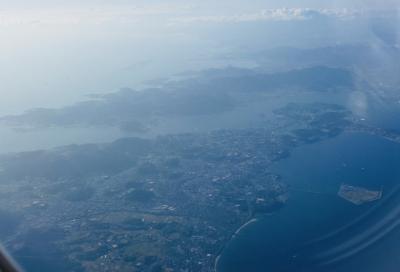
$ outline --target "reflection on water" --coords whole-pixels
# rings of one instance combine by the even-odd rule
[[[289,201],[286,207],[276,214],[266,217],[242,231],[227,247],[219,262],[219,271],[379,271],[369,269],[375,265],[377,259],[382,258],[382,252],[398,250],[390,236],[399,235],[392,231],[398,227],[398,219],[400,199],[396,185],[400,177],[400,171],[397,166],[400,162],[400,145],[372,136],[361,134],[345,134],[337,138],[311,145],[301,147],[294,151],[291,157],[277,163],[273,170],[279,173],[292,189]],[[337,196],[337,191],[342,182],[373,189],[383,187],[384,199],[371,203],[357,206]],[[373,266],[359,256],[371,255],[374,251]],[[384,271],[396,271],[391,267]],[[385,246],[386,240],[392,243]],[[383,250],[379,253],[376,248]]]

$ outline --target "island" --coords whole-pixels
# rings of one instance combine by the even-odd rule
[[[338,192],[338,196],[356,205],[361,205],[365,203],[375,201],[381,199],[382,195],[382,190],[374,191],[375,190],[370,190],[360,187],[353,186],[345,184],[342,184]]]
[[[204,133],[183,133],[163,135],[151,139],[137,138],[125,138],[109,143],[62,146],[54,149],[10,154],[0,156],[0,183],[2,187],[0,195],[0,213],[5,227],[0,228],[0,239],[4,245],[19,262],[44,267],[43,271],[143,271],[206,272],[213,271],[217,260],[230,240],[240,234],[240,230],[260,217],[276,212],[290,200],[287,187],[281,177],[270,170],[272,164],[289,156],[294,148],[335,137],[343,132],[356,130],[351,113],[342,106],[321,103],[299,104],[292,103],[274,112],[278,120],[275,127],[254,127],[243,129],[221,129]],[[382,194],[345,185],[341,187],[340,195],[357,204],[378,199]]]

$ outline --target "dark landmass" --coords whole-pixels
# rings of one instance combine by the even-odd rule
[[[2,155],[0,159],[0,178],[3,193],[0,201],[6,221],[0,222],[0,227],[5,245],[21,263],[34,267],[47,267],[49,271],[79,271],[83,269],[90,271],[213,271],[216,259],[230,239],[236,235],[242,226],[256,217],[266,215],[279,210],[289,197],[286,186],[277,175],[269,171],[271,164],[288,156],[293,148],[331,138],[343,132],[361,132],[398,140],[396,132],[362,126],[350,112],[341,106],[321,103],[301,104],[292,103],[274,112],[280,121],[277,127],[228,130],[219,130],[208,133],[192,133],[160,136],[154,139],[126,138],[106,144],[72,145],[49,150]],[[45,249],[55,254],[46,259],[43,252],[34,250],[39,240],[46,240]]]
[[[227,69],[204,71],[188,79],[164,83],[162,87],[136,91],[129,89],[123,89],[118,92],[105,95],[100,95],[95,99],[58,109],[39,108],[30,110],[20,115],[12,115],[0,117],[0,122],[19,129],[29,129],[55,127],[72,127],[76,126],[85,127],[117,127],[124,131],[136,133],[145,133],[158,124],[175,118],[214,115],[221,115],[242,106],[252,100],[267,99],[262,94],[274,92],[281,92],[291,90],[298,92],[310,91],[317,92],[337,91],[342,89],[349,90],[354,87],[353,76],[350,72],[344,69],[317,66],[308,68],[299,69],[276,73],[268,74],[253,70],[227,68]]]
[[[254,59],[261,64],[268,67],[272,64],[279,65],[278,63],[291,67],[302,66],[329,65],[333,67],[351,67],[356,64],[360,65],[361,64],[370,65],[374,64],[373,59],[374,54],[373,49],[370,45],[360,44],[355,44],[351,45],[345,44],[347,45],[341,45],[301,49],[303,48],[287,47],[280,47],[271,49],[257,53],[254,53],[246,56]]]
[[[375,201],[381,199],[382,195],[382,190],[375,191],[360,187],[348,185],[346,184],[342,184],[337,195],[348,201],[356,205],[360,205],[369,202]]]
[[[290,104],[275,112],[286,127],[227,130],[220,130],[208,133],[167,135],[151,140],[128,138],[105,144],[75,145],[45,151],[27,152],[0,156],[0,180],[4,187],[4,196],[0,201],[3,209],[22,216],[3,242],[21,263],[32,264],[25,259],[29,254],[34,260],[48,262],[47,266],[62,271],[78,271],[82,268],[91,271],[212,271],[217,257],[235,232],[253,217],[271,213],[282,207],[288,197],[286,187],[278,176],[268,170],[272,163],[288,156],[292,149],[300,145],[331,138],[353,126],[352,116],[346,109],[335,105],[315,103],[311,104]],[[47,233],[59,233],[52,236],[47,245],[57,254],[50,260],[32,250],[37,240],[26,239],[33,233]]]

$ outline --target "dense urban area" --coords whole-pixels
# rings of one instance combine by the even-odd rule
[[[289,189],[281,180],[279,176],[269,171],[271,164],[288,156],[293,148],[333,137],[345,131],[376,134],[397,141],[399,133],[366,127],[342,106],[321,103],[301,104],[292,103],[274,112],[279,121],[275,128],[260,128],[229,130],[219,130],[208,133],[193,133],[161,136],[155,139],[126,138],[107,144],[72,145],[49,150],[2,155],[0,177],[2,182],[1,203],[1,216],[8,219],[8,225],[0,229],[1,238],[15,257],[29,263],[35,268],[35,258],[46,256],[50,269],[78,271],[83,268],[93,271],[210,271],[214,269],[216,260],[226,244],[243,224],[259,216],[267,216],[282,207],[290,196]]]

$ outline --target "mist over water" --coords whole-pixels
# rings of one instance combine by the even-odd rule
[[[178,2],[168,5],[159,3],[130,5],[126,3],[82,5],[74,4],[56,6],[48,3],[20,8],[5,4],[0,23],[1,50],[0,78],[2,85],[1,89],[0,114],[20,113],[30,108],[43,107],[61,107],[84,99],[87,94],[114,92],[123,87],[137,88],[150,80],[165,78],[187,71],[230,66],[245,67],[259,67],[258,59],[243,57],[277,47],[312,48],[345,44],[361,44],[374,46],[375,54],[386,66],[391,60],[384,47],[398,44],[398,29],[391,27],[398,21],[396,13],[391,9],[389,18],[381,19],[381,15],[352,3],[338,3],[324,7],[306,2],[294,7],[281,4],[284,9],[271,2],[268,7],[256,2],[252,8],[237,3],[230,9],[223,4],[215,9],[205,4],[184,5]],[[276,61],[265,68],[273,69],[282,65],[282,61]],[[389,5],[381,3],[380,7],[388,9]]]
[[[299,272],[398,271],[399,210],[400,115],[400,13],[397,1],[338,0],[327,3],[317,0],[287,1],[186,1],[102,1],[16,1],[2,5],[0,12],[0,215],[0,241],[27,271],[181,271],[208,272],[216,268],[220,272],[260,271]],[[343,185],[352,188],[346,197],[337,194]],[[365,199],[369,193],[379,197]]]

